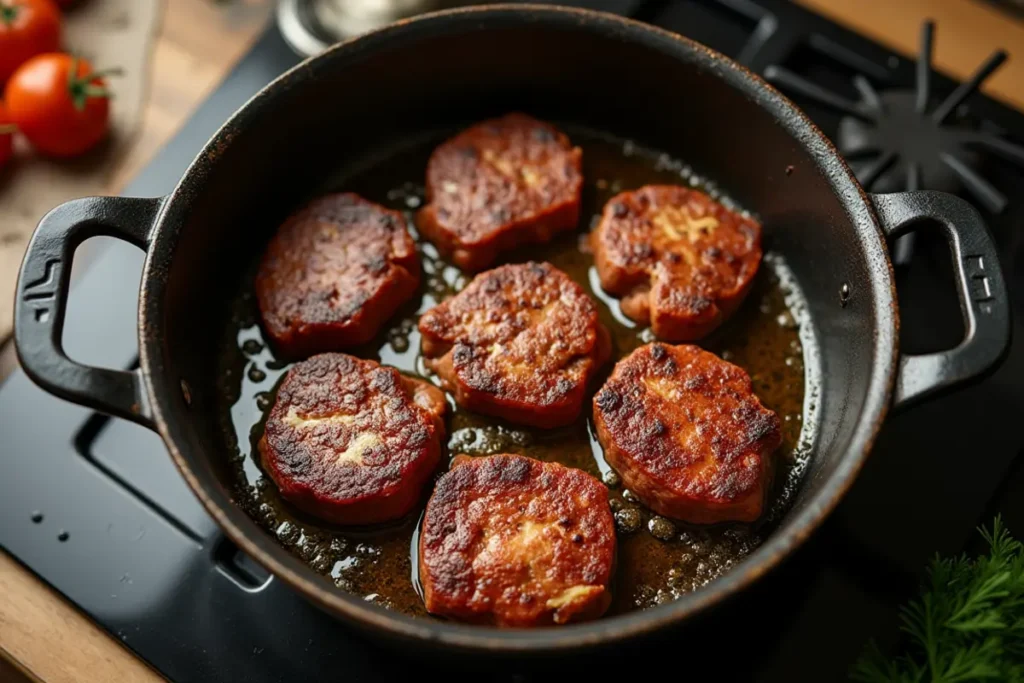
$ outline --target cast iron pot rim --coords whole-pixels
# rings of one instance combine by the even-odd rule
[[[225,123],[197,156],[165,202],[154,228],[144,267],[139,308],[140,363],[156,428],[188,485],[231,540],[302,595],[332,613],[381,634],[472,651],[547,652],[577,649],[633,638],[682,621],[739,592],[782,561],[816,529],[848,490],[866,459],[891,401],[897,363],[898,314],[893,273],[882,232],[869,199],[831,142],[791,101],[745,67],[695,41],[656,27],[608,13],[566,7],[500,4],[439,11],[396,23],[339,44],[287,71],[256,94]],[[838,467],[800,511],[781,525],[759,548],[723,576],[667,605],[584,623],[536,629],[502,630],[413,617],[374,605],[335,588],[279,545],[235,504],[229,492],[218,487],[206,490],[177,446],[184,438],[183,419],[168,398],[180,390],[179,378],[168,378],[163,361],[163,297],[178,231],[168,216],[184,216],[193,194],[202,191],[202,180],[239,129],[250,123],[262,102],[317,78],[320,65],[372,53],[405,36],[482,29],[484,19],[496,26],[536,22],[595,33],[633,42],[709,72],[748,95],[754,105],[762,107],[816,160],[816,171],[826,176],[849,217],[869,263],[886,264],[887,268],[869,273],[871,306],[864,314],[874,314],[879,326],[871,349],[874,362],[863,408]]]

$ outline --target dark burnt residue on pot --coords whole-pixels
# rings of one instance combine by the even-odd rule
[[[782,259],[772,254],[769,232],[765,259],[751,292],[737,313],[701,345],[749,371],[757,394],[782,420],[783,444],[776,456],[774,481],[765,517],[756,525],[731,524],[702,529],[655,517],[622,488],[601,455],[588,411],[574,423],[554,430],[530,429],[454,408],[449,423],[448,457],[460,452],[478,456],[510,451],[579,468],[605,481],[617,522],[619,549],[610,615],[670,602],[718,577],[757,547],[785,512],[799,484],[811,448],[815,401],[813,381],[805,390],[805,364],[816,373],[817,362],[802,300]],[[277,360],[261,334],[250,281],[241,284],[234,320],[225,331],[225,349],[221,376],[224,423],[237,483],[236,500],[279,542],[338,586],[376,603],[414,615],[424,615],[414,564],[417,527],[422,505],[407,519],[382,527],[342,530],[306,517],[283,502],[256,462],[255,449],[271,399],[288,365]],[[563,128],[583,150],[585,186],[579,228],[549,245],[507,254],[502,262],[547,260],[566,272],[597,300],[601,320],[613,334],[614,354],[591,388],[591,395],[603,382],[615,361],[654,337],[621,315],[617,301],[601,292],[591,257],[581,239],[607,200],[621,191],[652,183],[680,183],[697,185],[731,207],[736,205],[678,160],[622,141],[567,126]],[[416,321],[420,313],[464,287],[469,278],[441,258],[430,243],[419,242],[424,278],[418,294],[392,318],[374,341],[353,353],[435,381],[423,363]],[[432,145],[424,143],[352,177],[338,176],[316,191],[347,190],[411,215],[423,202],[421,179]]]

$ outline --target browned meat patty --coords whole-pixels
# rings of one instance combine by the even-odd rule
[[[640,348],[617,363],[610,378],[594,398],[594,420],[607,462],[618,471],[625,485],[653,510],[663,515],[694,523],[756,520],[761,514],[770,481],[771,455],[781,443],[780,422],[776,414],[762,405],[752,390],[750,378],[745,371],[694,345],[673,346],[654,342]]]
[[[314,353],[346,349],[368,342],[398,307],[415,293],[420,280],[420,266],[414,243],[401,213],[387,209],[349,192],[319,197],[290,217],[279,229],[266,250],[256,278],[256,293],[265,328],[277,349],[289,358],[299,358]]]
[[[427,507],[420,538],[420,574],[427,611],[465,621],[511,627],[541,626],[597,618],[608,608],[611,598],[609,589],[617,545],[606,487],[582,471],[521,456],[504,454],[477,458],[458,457],[452,469],[439,480]]]
[[[702,192],[681,186],[646,186],[637,190],[618,194],[607,203],[592,238],[595,261],[602,288],[614,296],[622,297],[621,308],[625,315],[642,324],[650,324],[655,335],[667,341],[687,341],[699,339],[711,332],[737,308],[749,290],[761,260],[761,227],[758,222],[728,209]]]
[[[463,269],[477,272],[491,265],[500,251],[522,244],[548,242],[558,232],[575,228],[578,222],[582,181],[580,148],[572,146],[567,137],[551,125],[522,114],[513,113],[471,127],[439,146],[429,159],[426,181],[428,205],[417,214],[417,226],[422,234]]]
[[[413,508],[441,458],[446,401],[442,392],[426,382],[402,376],[394,369],[339,353],[317,355],[292,367],[283,381],[267,421],[259,447],[263,467],[286,499],[303,511],[336,524],[369,524],[400,518]]]
[[[428,366],[435,371],[460,405],[480,413],[502,417],[512,422],[547,428],[571,423],[581,412],[588,381],[611,354],[610,334],[598,320],[596,305],[580,286],[548,263],[528,263],[502,266],[479,275],[461,292],[421,316],[419,326],[422,336],[422,350]]]

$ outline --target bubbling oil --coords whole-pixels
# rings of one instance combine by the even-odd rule
[[[578,468],[599,478],[608,486],[618,534],[618,560],[610,615],[667,603],[716,579],[757,547],[790,505],[808,461],[815,423],[813,390],[817,361],[813,337],[800,291],[781,257],[768,251],[751,291],[738,312],[699,345],[746,369],[762,402],[781,416],[783,442],[775,457],[776,466],[769,506],[758,524],[726,524],[702,528],[665,519],[646,510],[605,461],[593,427],[589,399],[580,418],[568,426],[546,430],[523,427],[461,409],[451,401],[447,453],[482,456],[509,451]],[[270,534],[315,571],[331,578],[337,587],[394,610],[426,617],[419,588],[415,549],[424,500],[414,513],[394,524],[363,528],[335,528],[307,516],[287,504],[261,469],[256,448],[276,390],[289,365],[278,360],[262,335],[250,278],[243,284],[227,334],[222,372],[223,417],[236,477],[236,501]],[[606,201],[619,192],[654,183],[686,184],[701,188],[726,205],[738,209],[730,199],[680,161],[624,141],[567,126],[572,139],[583,148],[585,184],[581,226],[577,232],[565,234],[549,245],[510,252],[503,261],[547,260],[571,276],[597,301],[601,320],[612,332],[615,361],[654,338],[649,331],[621,315],[618,302],[601,291],[585,237]],[[417,295],[396,314],[374,342],[349,352],[437,382],[422,362],[417,321],[420,314],[463,288],[471,278],[440,257],[432,244],[418,240],[424,280]],[[424,143],[360,172],[331,179],[321,190],[352,190],[375,202],[406,212],[413,227],[413,212],[424,202],[420,178],[433,145]],[[591,396],[612,370],[609,362],[591,388]]]

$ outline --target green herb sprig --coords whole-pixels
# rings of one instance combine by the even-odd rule
[[[979,530],[990,548],[988,554],[972,560],[965,555],[955,558],[935,558],[930,565],[929,576],[920,596],[901,609],[901,630],[906,634],[902,649],[893,655],[884,654],[874,642],[870,643],[851,673],[852,679],[864,683],[962,683],[980,681],[1024,683],[1024,544],[1013,538],[997,516],[990,530]]]

